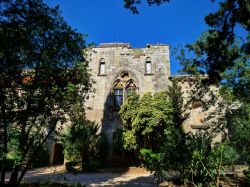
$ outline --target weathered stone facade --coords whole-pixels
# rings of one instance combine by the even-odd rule
[[[187,75],[176,75],[168,77],[170,80],[175,79],[178,83],[181,88],[183,94],[182,94],[184,101],[185,113],[188,114],[186,119],[183,123],[183,129],[186,133],[190,132],[194,134],[206,131],[208,131],[212,137],[212,143],[220,142],[226,136],[228,132],[226,126],[226,122],[224,116],[225,114],[226,104],[220,96],[219,85],[214,85],[208,84],[208,76],[203,76],[198,79],[193,76]]]
[[[193,104],[190,102],[189,117],[183,125],[184,131],[195,133],[200,130],[209,128],[207,125],[206,118],[208,114],[216,108],[211,106],[207,111],[204,111],[200,105],[199,100],[195,100],[196,93],[192,93],[194,77],[186,76],[177,76],[171,77],[170,72],[169,45],[148,45],[144,48],[133,48],[127,43],[106,43],[89,49],[86,55],[91,71],[92,77],[95,82],[94,86],[95,92],[91,98],[87,101],[87,106],[93,109],[86,112],[87,118],[101,124],[102,130],[106,135],[112,145],[113,136],[120,127],[121,129],[121,123],[119,115],[119,107],[126,98],[131,89],[135,89],[138,94],[142,95],[147,92],[155,93],[162,90],[166,90],[168,85],[171,84],[171,78],[177,78],[183,90],[185,99],[192,97],[194,98]],[[218,90],[215,86],[212,92],[216,93]],[[209,100],[210,96],[204,96]],[[222,136],[215,138],[218,140]]]
[[[95,92],[93,96],[88,100],[87,106],[93,109],[87,111],[87,116],[90,120],[94,120],[98,123],[102,124],[102,130],[106,133],[108,138],[112,140],[113,133],[118,129],[120,123],[117,110],[119,103],[117,103],[120,97],[114,94],[121,94],[120,100],[124,100],[130,89],[135,89],[141,95],[147,92],[155,93],[156,92],[165,89],[169,83],[170,70],[169,53],[169,45],[148,45],[144,48],[132,48],[128,43],[109,43],[100,45],[92,48],[88,51],[87,56],[93,79],[95,82],[94,86]],[[115,91],[116,87],[118,90]]]

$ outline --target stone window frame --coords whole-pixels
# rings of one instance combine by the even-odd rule
[[[145,60],[145,64],[144,62],[145,66],[145,71],[144,75],[152,75],[150,76],[154,75],[153,70],[153,66],[152,61],[150,57],[146,57]],[[149,67],[146,65],[150,64],[150,71],[151,69],[150,73],[147,68]]]
[[[136,92],[138,89],[138,87],[133,79],[129,79],[126,83],[125,89],[126,95],[125,99],[126,98],[131,94],[129,93],[131,90]],[[132,85],[134,86],[131,86]]]
[[[128,87],[131,83],[134,84],[135,89],[133,90],[137,91],[139,90],[139,86],[138,88],[136,81],[130,77],[130,73],[126,71],[122,72],[121,72],[119,76],[118,76],[114,82],[114,83],[111,89],[111,99],[110,103],[112,108],[115,109],[119,109],[121,105],[119,106],[115,105],[115,90],[118,89],[122,89],[123,97],[122,95],[123,99],[122,104],[124,103],[125,99],[127,99],[128,95],[127,90]],[[126,77],[122,77],[125,75],[127,75]]]
[[[202,107],[203,105],[202,101],[198,99],[193,99],[191,109],[191,113],[192,121],[191,128],[194,129],[207,129],[210,127],[204,123],[205,112],[204,112]],[[195,124],[193,123],[198,120],[194,119],[198,117],[197,115],[197,111],[200,114],[198,115],[204,116],[200,119],[199,123]]]
[[[123,104],[124,100],[124,87],[120,80],[117,80],[115,85],[114,86],[112,91],[113,93],[113,106],[117,108],[118,108]],[[121,105],[117,105],[116,102],[116,97],[121,98],[122,98],[122,100]],[[117,90],[118,92],[118,93],[116,92]]]
[[[106,76],[106,62],[104,58],[102,58],[99,60],[98,71],[98,76]],[[101,68],[103,64],[104,66],[104,70],[102,73],[101,70],[102,72]]]

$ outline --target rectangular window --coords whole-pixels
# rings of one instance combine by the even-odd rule
[[[150,61],[148,62],[146,62],[146,72],[147,74],[151,74],[152,72],[152,65]]]
[[[123,89],[114,89],[114,105],[118,107],[122,105],[123,101]]]
[[[100,67],[99,72],[100,75],[104,75],[105,73],[105,63],[100,63]]]

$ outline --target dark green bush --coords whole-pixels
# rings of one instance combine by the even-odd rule
[[[99,161],[93,160],[89,160],[91,161],[86,162],[84,168],[83,166],[84,171],[97,171],[95,170],[101,167],[99,166],[101,166]]]
[[[6,170],[12,170],[14,166],[15,162],[15,160],[11,159],[7,159],[6,162]]]
[[[33,168],[47,166],[51,163],[49,163],[50,161],[50,157],[49,150],[46,148],[42,148],[44,149],[41,149],[35,157],[35,158],[32,162],[31,167]]]
[[[9,171],[13,169],[15,162],[15,160],[13,159],[7,159],[6,162],[6,170]],[[1,164],[3,163],[0,162],[0,172],[2,169],[2,165]]]
[[[77,172],[77,169],[75,167],[79,165],[80,165],[80,163],[76,161],[69,161],[71,162],[67,162],[66,161],[65,166],[67,172],[72,172],[73,173]]]
[[[101,164],[104,164],[107,160],[108,156],[110,153],[110,145],[106,135],[103,133],[101,133],[97,142],[96,147],[96,152],[95,159],[100,161]]]

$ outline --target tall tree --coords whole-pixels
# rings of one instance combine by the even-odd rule
[[[164,142],[164,130],[168,128],[173,130],[172,119],[172,109],[166,93],[167,92],[159,92],[152,96],[151,93],[144,94],[141,98],[135,93],[128,97],[128,100],[125,102],[120,111],[121,117],[125,121],[124,128],[124,148],[128,150],[134,150],[138,151],[142,148],[146,148],[156,150],[154,151],[159,151],[161,146]],[[159,135],[155,136],[156,132]]]
[[[194,59],[186,58],[178,58],[183,66],[183,72],[190,74],[195,74],[198,72],[203,74],[206,73],[209,75],[211,83],[220,82],[225,79],[224,83],[231,87],[237,96],[246,98],[249,94],[250,90],[249,74],[250,64],[249,60],[250,52],[250,33],[249,35],[250,27],[250,2],[247,0],[224,0],[218,2],[220,8],[215,12],[210,14],[205,17],[205,22],[209,27],[208,31],[203,34],[194,44],[187,45],[187,50],[193,53]],[[140,0],[124,0],[124,7],[130,9],[133,13],[138,14],[138,5],[143,2]],[[147,0],[146,2],[150,5],[160,5],[169,2],[169,0]],[[210,0],[213,2],[217,2],[216,0]]]
[[[18,186],[30,165],[31,161],[35,158],[37,153],[54,131],[58,130],[58,121],[65,122],[65,113],[72,114],[70,110],[77,97],[84,97],[82,107],[91,87],[90,76],[88,72],[88,65],[83,56],[83,50],[85,47],[84,36],[71,28],[64,20],[61,15],[58,7],[52,8],[44,4],[42,0],[11,0],[1,2],[0,29],[0,106],[0,116],[1,148],[0,152],[1,158],[1,186],[4,185],[6,168],[6,160],[10,150],[8,144],[11,139],[15,138],[17,155],[16,160],[9,183],[13,186]],[[17,175],[21,168],[21,175]]]
[[[161,156],[163,147],[167,147],[171,149],[175,147],[176,140],[179,139],[179,132],[175,131],[173,120],[173,111],[172,104],[166,92],[158,92],[153,95],[149,93],[144,94],[141,98],[135,93],[129,96],[127,101],[123,104],[120,111],[121,117],[124,121],[123,131],[124,149],[130,151],[134,151],[140,155],[142,163],[144,164],[147,169],[154,173],[154,175],[158,183],[164,176],[164,170],[162,167]]]
[[[205,17],[205,21],[210,28],[208,31],[203,34],[201,38],[197,40],[194,44],[186,46],[194,55],[194,59],[183,59],[181,60],[184,72],[193,74],[196,73],[208,73],[211,83],[217,83],[223,80],[223,83],[233,89],[236,95],[246,97],[250,91],[249,83],[250,55],[250,32],[250,2],[247,0],[225,0],[219,3],[219,10],[214,13],[211,13]]]

